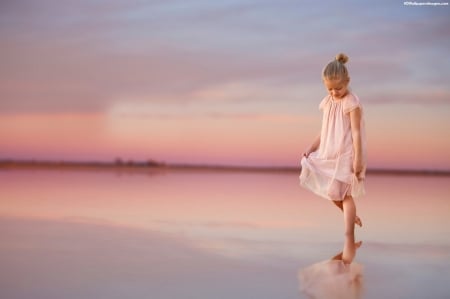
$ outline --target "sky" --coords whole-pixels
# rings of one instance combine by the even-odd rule
[[[319,132],[321,117],[318,105],[326,93],[321,78],[322,68],[340,52],[347,53],[352,91],[360,97],[363,106],[368,142],[369,167],[378,168],[450,170],[450,79],[450,6],[409,6],[400,1],[363,2],[359,1],[208,1],[68,0],[14,1],[0,1],[0,159],[81,160],[113,161],[118,159],[138,161],[150,159],[168,163],[259,166],[298,166],[301,154]]]

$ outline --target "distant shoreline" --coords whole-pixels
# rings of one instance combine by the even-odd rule
[[[66,169],[93,170],[139,171],[152,170],[199,170],[222,171],[247,172],[300,172],[300,167],[283,167],[271,166],[267,167],[261,166],[244,166],[222,165],[179,164],[169,164],[158,162],[152,160],[141,162],[116,160],[115,162],[108,162],[88,161],[84,162],[78,161],[50,161],[28,160],[0,160],[0,169],[58,169],[62,170]],[[420,170],[398,169],[388,169],[375,168],[367,170],[367,173],[373,175],[419,175],[442,176],[450,176],[450,170]]]

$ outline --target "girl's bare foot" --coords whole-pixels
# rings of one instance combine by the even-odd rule
[[[361,219],[357,216],[355,218],[355,224],[361,227],[362,227],[362,223]]]

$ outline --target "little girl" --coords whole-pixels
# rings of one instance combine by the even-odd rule
[[[300,181],[301,185],[320,196],[330,200],[344,212],[346,244],[354,244],[354,224],[362,226],[361,220],[356,214],[356,207],[353,199],[364,194],[364,181],[366,168],[365,135],[362,107],[358,97],[349,90],[350,78],[345,64],[348,60],[347,56],[341,53],[324,68],[322,75],[323,82],[329,93],[321,102],[319,107],[323,112],[323,116],[321,132],[306,152],[304,152],[301,161],[301,168]],[[353,259],[354,250],[343,251],[343,260],[349,262]]]

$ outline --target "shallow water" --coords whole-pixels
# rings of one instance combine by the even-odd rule
[[[299,272],[337,254],[343,247],[343,221],[341,212],[333,205],[299,187],[297,173],[220,172],[216,171],[161,171],[139,172],[38,170],[0,170],[0,290],[3,298],[190,298],[200,299],[207,298],[308,298],[300,291]],[[450,292],[450,177],[369,175],[367,179],[367,195],[355,202],[364,225],[356,231],[357,239],[363,241],[354,262],[362,266],[363,298],[449,298]]]

